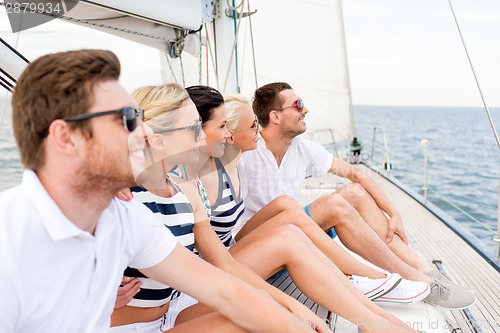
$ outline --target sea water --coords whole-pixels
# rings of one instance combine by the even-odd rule
[[[493,253],[494,245],[493,238],[497,230],[500,164],[500,150],[497,145],[485,110],[481,108],[457,107],[403,107],[357,106],[354,110],[356,133],[363,146],[362,157],[371,161],[371,155],[374,127],[382,128],[386,135],[389,154],[388,158],[392,168],[390,174],[400,180],[413,190],[423,195],[424,177],[424,149],[421,144],[422,139],[428,140],[428,199],[469,229],[479,238],[484,241]],[[383,142],[381,131],[377,131],[375,142],[374,164],[383,164]],[[490,110],[495,127],[500,130],[500,109],[496,108]]]
[[[383,128],[386,135],[390,162],[392,166],[391,174],[415,191],[421,193],[424,181],[424,150],[419,143],[426,138],[430,143],[428,149],[428,168],[429,200],[467,227],[479,238],[489,245],[492,250],[494,246],[492,239],[496,230],[500,167],[500,152],[497,146],[485,111],[480,108],[438,107],[404,107],[354,106],[354,113],[356,128],[356,134],[363,146],[362,157],[369,161],[371,157],[371,146],[374,127]],[[10,101],[3,112],[3,123],[0,129],[0,191],[21,183],[22,171],[12,132]],[[382,139],[378,133],[374,159],[374,163],[382,163]],[[500,109],[492,109],[492,115],[497,127],[500,128]],[[0,122],[6,98],[0,97]],[[459,210],[467,212],[467,216]]]

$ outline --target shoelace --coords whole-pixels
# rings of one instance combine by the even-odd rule
[[[435,305],[436,307],[438,300],[440,300],[442,295],[442,291],[445,290],[449,293],[450,289],[439,280],[434,279],[435,288],[438,288],[438,294],[433,303],[434,307]]]

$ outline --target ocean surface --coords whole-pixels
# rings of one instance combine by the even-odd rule
[[[428,155],[429,162],[428,167],[429,200],[467,227],[493,250],[494,246],[493,238],[497,226],[500,167],[500,152],[497,146],[485,110],[480,108],[436,107],[404,107],[354,106],[357,137],[363,146],[362,155],[364,159],[370,160],[371,147],[374,127],[383,128],[388,142],[389,160],[392,166],[391,175],[397,178],[415,191],[423,194],[424,170],[424,150],[420,143],[423,138],[429,140]],[[22,173],[19,158],[12,132],[10,102],[2,115],[5,102],[4,98],[0,96],[0,191],[20,183]],[[383,159],[381,135],[377,135],[374,157],[374,162],[380,165]],[[498,129],[500,129],[500,109],[491,109],[492,116]]]
[[[364,159],[371,160],[371,153],[374,127],[383,128],[386,136],[390,162],[392,166],[391,175],[400,180],[413,190],[423,195],[424,175],[424,149],[421,144],[422,139],[428,140],[428,200],[443,210],[469,229],[493,251],[495,244],[492,239],[497,231],[500,166],[500,151],[496,143],[486,112],[483,108],[455,107],[406,107],[354,106],[354,113],[357,135],[363,146],[362,155]],[[383,141],[381,132],[377,132],[375,143],[374,164],[383,165]],[[496,108],[490,110],[496,129],[500,131],[500,109]]]

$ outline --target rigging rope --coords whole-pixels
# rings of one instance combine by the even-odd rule
[[[169,58],[170,58],[168,54],[166,53],[165,52],[165,57],[167,61],[168,65],[170,69],[170,71],[173,77],[175,82],[177,83],[179,82],[178,79],[177,79],[174,71]]]
[[[229,9],[235,11],[237,11],[237,9],[243,6],[245,0],[239,1],[241,2],[237,5],[234,5],[234,0],[232,2],[233,4],[232,5],[228,2],[231,0],[226,0],[226,3]]]
[[[500,149],[500,141],[492,119],[491,114],[488,108],[477,77],[466,45],[456,16],[452,5],[450,0],[448,0],[449,5],[459,33],[466,55],[474,77],[483,104],[487,114],[493,133],[497,143],[498,148]]]
[[[497,233],[492,229],[486,225],[486,223],[480,221],[462,208],[439,194],[439,193],[435,191],[431,188],[428,188],[435,194],[435,196],[439,198],[450,205],[457,210],[468,217],[471,220],[482,227],[483,228],[487,230],[493,234]]]
[[[200,48],[199,48],[198,67],[198,85],[201,85],[202,83],[202,47],[203,49],[202,43],[202,39],[201,30],[198,35],[199,37],[199,42]]]
[[[256,90],[259,86],[258,85],[257,71],[256,66],[256,61],[255,50],[253,34],[252,22],[251,15],[248,16],[249,20],[250,32],[252,51],[253,67],[254,71],[255,87]],[[248,12],[251,13],[250,6],[250,0],[248,0]]]
[[[208,67],[209,59],[208,55],[210,52],[210,57],[212,60],[212,65],[214,69],[214,73],[216,82],[217,84],[219,80],[217,70],[217,64],[215,60],[214,52],[210,46],[210,41],[208,35],[208,31],[206,23],[205,25],[206,37],[206,41],[207,51],[206,56],[207,76],[207,86],[209,86],[208,77],[209,70]],[[215,53],[217,51],[215,42],[214,41]],[[214,39],[216,39],[215,33],[214,35]],[[215,27],[213,27],[213,28],[215,32]],[[211,23],[214,24],[214,22]]]
[[[0,134],[1,132],[3,127],[4,119],[7,107],[9,92],[6,90],[4,97],[4,103],[0,117]],[[14,47],[15,50],[17,50],[19,42],[21,31],[19,31],[18,33],[17,31],[16,41]],[[0,136],[1,138],[1,134]]]
[[[236,83],[237,90],[238,94],[240,92],[239,77],[238,68],[239,70],[238,48],[237,41],[236,44],[233,44],[234,48],[235,67]],[[241,21],[242,16],[238,17],[236,9],[233,9],[233,21],[235,33],[235,39],[239,35],[237,27]],[[244,0],[237,6],[241,6],[240,7],[244,4]],[[241,14],[243,14],[243,8],[242,6]],[[234,6],[234,0],[232,0],[233,6]],[[228,3],[229,0],[227,0]]]
[[[229,77],[230,70],[235,52],[239,33],[242,20],[243,9],[244,9],[242,5],[242,8],[241,13],[235,12],[234,14],[237,18],[238,14],[240,14],[240,19],[239,17],[238,22],[232,48],[229,62],[224,83],[223,90],[222,92],[225,93],[227,84]],[[246,0],[242,0],[242,4],[244,4]],[[238,90],[239,92],[239,86],[238,88],[237,86]],[[237,68],[236,71],[237,73]]]

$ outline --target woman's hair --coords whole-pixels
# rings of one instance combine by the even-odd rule
[[[218,107],[224,104],[224,99],[220,92],[213,88],[206,86],[200,85],[185,88],[189,94],[189,96],[194,103],[197,109],[203,123],[211,119],[213,111]]]
[[[144,109],[144,115],[145,123],[156,133],[173,127],[176,122],[178,116],[177,112],[171,112],[179,109],[181,104],[187,99],[189,99],[189,95],[186,90],[180,85],[176,83],[169,83],[164,85],[154,86],[147,86],[137,89],[132,95],[138,103],[140,108]]]
[[[251,107],[251,103],[249,99],[243,95],[239,94],[234,95],[230,95],[226,97],[224,101],[227,115],[227,124],[226,124],[228,131],[232,131],[236,130],[239,126],[240,119],[239,115],[237,111],[246,104]]]

